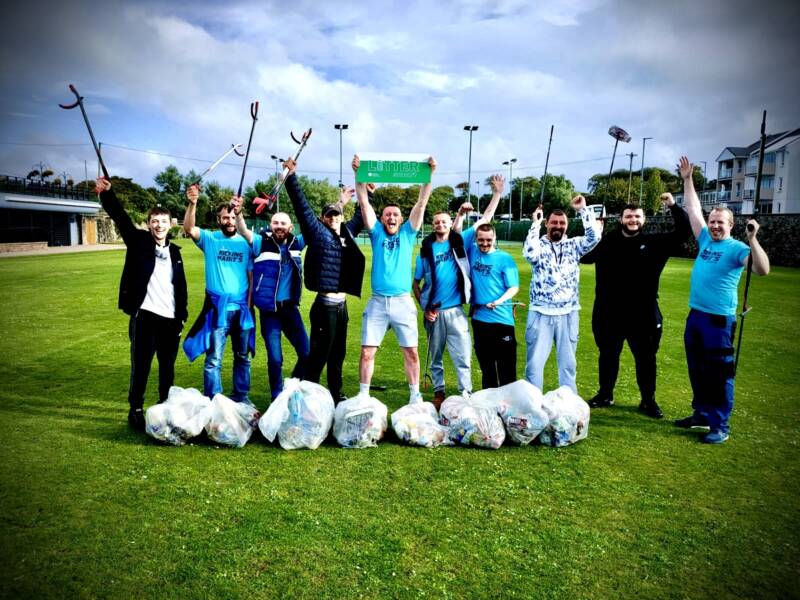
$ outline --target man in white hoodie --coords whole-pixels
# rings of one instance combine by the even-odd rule
[[[526,329],[527,361],[525,377],[530,382],[542,390],[544,368],[555,340],[560,386],[567,385],[576,393],[576,351],[578,338],[579,310],[578,286],[580,269],[580,258],[587,253],[599,242],[601,233],[593,212],[587,210],[584,196],[578,195],[572,199],[571,205],[583,222],[585,235],[569,239],[566,234],[568,223],[566,215],[562,210],[553,210],[546,221],[546,234],[539,237],[543,216],[542,209],[537,209],[533,215],[533,222],[523,247],[523,256],[533,265],[530,289],[530,304]]]

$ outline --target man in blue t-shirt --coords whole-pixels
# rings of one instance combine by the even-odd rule
[[[422,241],[421,249],[416,261],[413,289],[416,297],[424,313],[424,324],[428,339],[428,353],[434,390],[433,404],[438,410],[445,397],[443,355],[446,344],[457,373],[459,393],[472,392],[471,365],[472,346],[467,318],[461,304],[471,302],[472,292],[469,262],[463,238],[453,226],[453,221],[447,211],[439,211],[433,215],[433,232]],[[493,195],[482,217],[482,221],[491,221],[502,193],[504,181],[501,175],[493,175],[490,181]],[[459,208],[459,227],[464,214],[473,210],[472,204],[466,202]]]
[[[296,236],[292,234],[293,224],[288,214],[279,212],[270,217],[270,231],[255,235],[248,227],[243,216],[240,201],[234,203],[237,231],[252,247],[254,257],[252,302],[259,310],[260,330],[266,346],[268,378],[270,387],[271,399],[275,399],[283,389],[281,333],[285,335],[296,352],[297,360],[292,372],[292,378],[305,379],[306,366],[309,354],[309,340],[299,310],[299,305],[302,293],[302,271],[301,252],[305,246],[302,234]]]
[[[251,246],[236,230],[236,217],[232,203],[220,205],[217,211],[219,230],[212,232],[195,226],[197,203],[200,191],[199,184],[187,188],[186,196],[189,201],[184,219],[184,230],[204,254],[206,290],[205,302],[200,315],[184,341],[184,350],[191,361],[202,353],[206,354],[204,369],[204,394],[209,397],[222,392],[221,365],[227,337],[230,333],[234,353],[233,370],[233,391],[230,398],[238,402],[249,402],[250,378],[250,352],[254,350],[254,319],[249,307],[249,292],[253,258]]]
[[[726,208],[716,207],[710,212],[707,225],[692,181],[694,167],[685,156],[680,158],[679,170],[683,180],[685,203],[693,233],[697,239],[699,250],[692,270],[689,301],[690,311],[686,324],[684,339],[689,375],[693,393],[693,414],[674,423],[682,428],[702,428],[711,430],[703,438],[703,442],[716,444],[725,442],[729,436],[729,418],[733,408],[735,367],[733,340],[736,322],[738,284],[744,267],[751,261],[752,271],[759,275],[767,275],[770,268],[769,259],[756,238],[759,226],[755,220],[749,220],[746,232],[749,246],[730,237],[734,221],[732,212]]]
[[[392,203],[383,207],[379,222],[373,207],[369,204],[366,183],[356,183],[356,192],[365,225],[369,232],[373,253],[371,271],[372,295],[365,309],[362,322],[362,345],[359,370],[361,395],[368,395],[374,368],[375,355],[386,333],[390,327],[394,330],[403,353],[404,368],[409,385],[411,403],[422,401],[419,391],[419,370],[417,312],[410,294],[412,283],[411,258],[418,231],[422,225],[425,211],[433,185],[429,182],[420,187],[418,200],[410,212],[409,219],[405,224],[399,207]],[[359,168],[360,161],[356,154],[352,164],[355,171]],[[432,175],[437,165],[432,156],[429,160]]]
[[[473,287],[472,306],[471,310],[475,352],[481,368],[483,389],[499,387],[516,381],[517,347],[512,299],[519,290],[519,271],[511,255],[495,248],[496,233],[492,224],[481,220],[463,234],[464,244],[469,258]]]

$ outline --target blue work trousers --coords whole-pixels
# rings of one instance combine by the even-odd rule
[[[267,356],[268,376],[272,399],[276,398],[283,389],[283,377],[282,373],[283,359],[281,335],[285,335],[297,354],[297,361],[292,372],[292,378],[305,379],[306,368],[309,352],[309,340],[297,305],[289,303],[278,304],[276,311],[260,310],[260,330],[265,343]]]

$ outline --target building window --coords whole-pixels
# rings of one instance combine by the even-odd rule
[[[742,171],[742,162],[741,160],[737,160],[737,173],[741,173]]]
[[[776,157],[774,152],[770,152],[772,153],[766,153],[764,157],[764,160],[765,164],[774,164],[776,161]]]
[[[780,165],[781,167],[785,166],[785,156],[786,152],[785,151],[781,151],[780,156],[781,154],[781,158]]]
[[[770,189],[774,187],[774,177],[770,176],[763,176],[762,178],[761,185],[761,189]]]
[[[772,203],[771,201],[769,202],[764,202],[759,205],[759,207],[758,212],[762,214],[772,214]]]
[[[781,176],[782,177],[778,177],[778,190],[779,192],[782,191],[783,177]]]

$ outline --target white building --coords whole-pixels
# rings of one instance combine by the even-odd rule
[[[759,213],[765,214],[776,213],[800,213],[800,142],[800,129],[767,135],[765,146],[759,203]],[[736,213],[754,214],[755,187],[758,168],[760,140],[747,147],[726,147],[718,157],[717,199],[720,203],[724,203]]]

